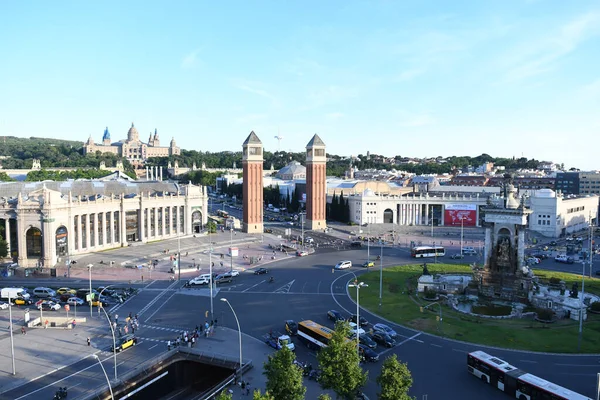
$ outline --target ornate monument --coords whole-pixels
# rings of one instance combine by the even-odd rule
[[[530,301],[533,274],[524,262],[525,238],[525,229],[527,225],[527,218],[531,211],[525,208],[523,202],[517,201],[517,190],[514,186],[512,176],[505,174],[503,205],[499,206],[488,205],[485,209],[485,229],[484,268],[475,272],[475,281],[478,286],[479,294],[485,297],[526,303]]]

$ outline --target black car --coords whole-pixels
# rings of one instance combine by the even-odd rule
[[[363,327],[367,326],[369,323],[365,318],[361,316],[360,319],[360,326]],[[356,316],[357,315],[353,314],[348,319],[349,322],[353,322],[356,323]]]
[[[255,276],[256,275],[267,274],[268,272],[269,271],[265,268],[258,268],[258,269],[254,271]]]
[[[373,349],[377,347],[377,343],[373,340],[372,336],[368,334],[363,334],[359,336],[359,343]]]
[[[286,331],[288,335],[292,336],[297,335],[298,327],[297,323],[293,320],[286,320],[285,323],[285,331]]]
[[[390,348],[394,346],[395,346],[396,343],[394,339],[393,339],[388,335],[382,332],[374,332],[372,335],[374,341],[375,341],[380,344]]]
[[[327,313],[327,315],[328,319],[333,321],[335,322],[340,321],[344,321],[345,319],[339,311],[335,310],[329,310]]]
[[[367,346],[362,344],[359,344],[359,352],[361,356],[362,359],[369,362],[377,362],[379,359],[379,354]]]
[[[552,241],[548,244],[551,246],[557,246],[557,242],[556,241]]]

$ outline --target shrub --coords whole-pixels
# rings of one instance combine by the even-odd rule
[[[561,284],[560,283],[560,279],[556,277],[552,277],[549,279],[549,283],[555,285]]]
[[[538,308],[536,311],[538,319],[544,321],[552,321],[554,312],[550,309],[548,309]]]
[[[427,289],[424,292],[424,297],[427,299],[434,299],[437,297],[437,293],[435,290]]]
[[[595,312],[600,312],[600,302],[596,301],[591,304],[590,309]]]
[[[398,293],[400,290],[400,286],[398,284],[394,283],[390,283],[388,287],[389,292],[392,293]]]

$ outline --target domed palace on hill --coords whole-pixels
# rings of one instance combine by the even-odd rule
[[[95,144],[91,136],[84,145],[83,150],[84,154],[94,153],[98,151],[105,153],[112,153],[120,157],[125,157],[134,167],[138,168],[144,166],[147,159],[151,157],[167,157],[171,155],[180,155],[180,148],[176,146],[174,137],[168,147],[161,147],[159,138],[156,128],[153,135],[151,132],[147,143],[142,142],[139,138],[139,134],[133,123],[128,132],[127,138],[111,144],[110,134],[108,128],[105,129],[101,144]]]

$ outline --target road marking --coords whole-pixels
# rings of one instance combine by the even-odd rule
[[[595,365],[577,364],[566,364],[556,363],[553,365],[562,366],[568,366],[577,367],[581,367],[588,368],[586,367],[597,368],[598,366],[599,365]]]
[[[169,285],[162,293],[157,296],[146,305],[143,309],[139,311],[138,315],[140,316],[142,315],[151,307],[163,297],[167,292],[171,290],[177,285],[178,281],[175,281]],[[176,291],[168,298],[170,299],[177,291]],[[156,312],[151,315],[153,316]]]
[[[152,350],[154,348],[158,346],[158,344],[157,344],[153,346],[148,349],[148,350]]]
[[[32,382],[44,377],[47,376],[72,365],[81,361],[95,354],[102,353],[102,350],[97,351],[91,355],[86,356],[82,358],[71,364],[62,366],[44,374],[37,377],[28,382]]]
[[[527,360],[519,360],[519,362],[524,363],[538,364],[537,363],[537,361]]]
[[[242,291],[242,292],[246,292],[255,287],[267,281],[265,280],[264,280],[260,282]]]
[[[416,338],[422,334],[422,332],[419,332],[411,337],[404,340],[398,344],[396,345],[399,346],[409,341],[414,340],[421,343],[425,343],[423,341],[419,340],[415,340],[415,338]]]
[[[295,281],[295,279],[290,282],[286,284],[274,291],[274,293],[289,293],[291,287]]]
[[[441,348],[444,346],[441,345],[430,343],[431,346],[433,346]]]
[[[155,314],[166,304],[167,304],[172,297],[179,292],[176,291],[174,292],[169,297],[169,298],[159,306],[158,307],[149,317],[147,317],[146,321],[150,321]],[[149,303],[152,304],[153,304],[153,302]]]

